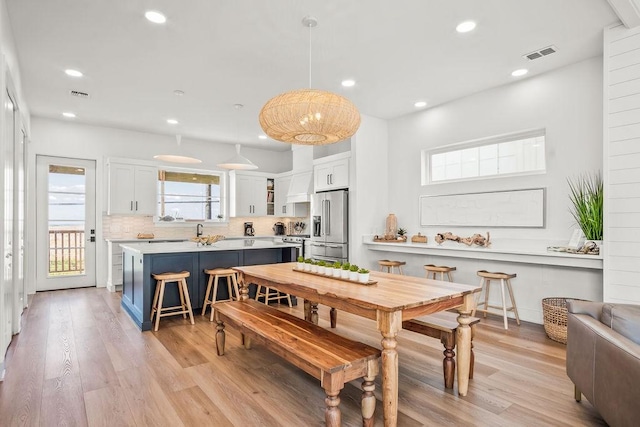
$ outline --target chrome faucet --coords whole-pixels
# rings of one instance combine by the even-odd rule
[[[198,237],[202,236],[203,232],[203,224],[199,223],[198,222],[196,229],[196,236]]]

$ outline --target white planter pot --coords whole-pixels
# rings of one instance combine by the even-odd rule
[[[307,263],[305,263],[304,268],[305,271],[311,271],[311,264]]]
[[[333,267],[325,267],[325,275],[330,276],[334,275],[333,274]]]
[[[359,282],[364,283],[368,282],[369,280],[370,273],[358,273],[358,278]]]
[[[325,273],[326,267],[324,266],[318,266],[317,272],[324,275]]]
[[[318,267],[317,265],[313,265],[312,263],[311,268],[311,272],[316,273],[318,272]]]
[[[333,277],[338,277],[338,279],[341,275],[341,269],[339,268],[333,268]]]
[[[299,270],[304,270],[304,262],[297,262],[296,269]]]
[[[350,271],[349,274],[349,279],[353,281],[358,281],[358,274],[360,274],[356,271],[354,272]]]
[[[344,279],[348,279],[349,277],[349,271],[347,270],[341,270],[341,278]]]

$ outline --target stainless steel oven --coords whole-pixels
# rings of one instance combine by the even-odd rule
[[[308,235],[287,235],[282,238],[282,241],[286,243],[292,243],[296,245],[297,252],[296,256],[301,256],[305,258],[309,257],[311,255],[305,252],[305,241],[309,240],[310,236]]]

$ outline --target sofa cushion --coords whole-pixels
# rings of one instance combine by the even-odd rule
[[[603,306],[601,322],[609,327],[613,330],[631,340],[637,344],[640,344],[640,305],[616,304],[605,303]]]

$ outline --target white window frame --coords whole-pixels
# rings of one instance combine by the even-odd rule
[[[229,223],[229,211],[228,188],[228,175],[226,171],[203,169],[184,168],[169,166],[170,167],[159,166],[158,171],[162,170],[166,171],[182,173],[191,173],[209,175],[218,175],[220,178],[220,201],[221,207],[220,211],[223,212],[223,219],[214,218],[209,220],[201,219],[189,219],[174,221],[161,221],[157,215],[154,215],[154,224],[164,226],[175,226],[181,224],[186,224],[191,225],[195,223],[199,223],[216,224],[216,223],[225,224]]]
[[[536,129],[482,138],[428,149],[421,150],[421,185],[432,185],[459,182],[512,177],[517,176],[537,175],[546,173],[546,129]],[[516,141],[524,139],[534,138],[535,137],[544,137],[544,168],[519,172],[486,175],[433,181],[432,178],[432,159],[434,155],[451,152],[456,152],[464,149],[495,145],[501,143]]]

